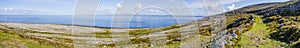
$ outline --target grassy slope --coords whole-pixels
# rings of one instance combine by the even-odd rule
[[[257,47],[262,48],[270,48],[268,47],[274,48],[279,47],[283,45],[285,44],[282,42],[281,42],[271,39],[270,40],[268,35],[272,33],[272,31],[270,31],[269,27],[262,23],[262,19],[260,17],[256,16],[255,19],[255,23],[250,30],[244,33],[240,36],[240,39],[237,44],[239,47],[253,48]]]
[[[0,40],[0,47],[9,48],[21,48],[25,47],[30,48],[55,48],[55,46],[48,45],[39,43],[39,42],[32,40],[21,37],[21,35],[14,33],[10,33],[6,31],[0,30],[0,37],[1,35]]]
[[[263,19],[260,19],[262,18],[256,15],[255,19],[255,23],[249,31],[247,31],[241,35],[239,36],[239,40],[235,41],[236,42],[236,46],[234,47],[245,48],[273,48],[286,47],[290,48],[288,47],[293,47],[291,46],[296,44],[297,43],[291,44],[287,44],[283,42],[278,41],[274,39],[269,39],[271,38],[270,35],[271,34],[277,31],[274,29],[272,28],[274,27],[270,27],[263,23],[262,22]],[[286,2],[284,3],[278,4],[274,6],[273,6],[270,8],[268,9],[276,8],[289,5],[290,4],[295,3],[293,2]],[[240,16],[238,15],[232,15],[235,16]],[[228,21],[231,22],[233,21]],[[300,40],[300,38],[299,40],[298,43]],[[229,18],[231,18],[230,16]]]

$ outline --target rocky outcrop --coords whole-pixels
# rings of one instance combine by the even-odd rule
[[[238,36],[247,30],[248,30],[252,27],[249,26],[252,26],[254,22],[254,17],[253,15],[249,15],[249,17],[247,18],[240,18],[234,21],[234,22],[227,26],[227,30],[225,34],[216,34],[220,37],[217,37],[213,39],[213,43],[212,47],[217,48],[222,48],[227,46],[228,45],[234,45],[234,42],[231,40],[238,39]]]
[[[277,31],[274,33],[273,33],[269,35],[273,38],[271,39],[275,39],[283,42],[290,43],[297,42],[300,37],[300,34],[299,23],[291,19],[287,19],[280,16],[272,16],[270,17],[265,17],[263,22],[272,28],[276,29]],[[291,17],[289,18],[293,18],[295,17]]]
[[[297,0],[294,0],[290,1],[284,4],[283,4],[276,5],[280,7],[274,7],[270,9],[266,9],[261,11],[256,12],[257,14],[267,16],[273,16],[277,15],[286,16],[299,16],[300,14],[300,2]]]

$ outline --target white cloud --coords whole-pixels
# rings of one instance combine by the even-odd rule
[[[235,4],[232,4],[226,8],[230,9],[228,10],[235,10],[236,9]]]
[[[240,1],[242,0],[199,0],[195,1],[195,2],[190,4],[189,6],[192,8],[199,8],[212,7],[218,6],[226,4],[230,4],[235,3]]]
[[[22,1],[33,3],[67,3],[65,1],[67,0],[24,0]]]
[[[226,11],[223,6],[229,4],[231,4],[242,1],[240,0],[194,0],[196,1],[188,5],[193,9],[200,9],[204,11],[193,12],[195,13],[199,13],[196,15],[209,15],[207,16],[212,15],[223,13]],[[235,5],[234,6],[235,8]]]
[[[142,4],[141,3],[137,3],[139,4],[136,4],[136,9],[138,10],[142,8]]]
[[[97,11],[97,15],[113,15],[114,11],[113,13],[113,10],[109,9],[98,9]]]
[[[139,15],[170,15],[170,14],[161,10],[157,9],[145,9],[147,10],[142,10],[142,11],[137,14]]]
[[[22,9],[8,8],[0,8],[1,15],[17,15],[26,14],[32,12],[33,12],[35,11]]]
[[[120,4],[116,4],[117,9],[118,8],[121,8],[123,6]]]
[[[14,8],[4,8],[0,10],[3,10],[3,12],[10,12],[14,11]]]
[[[230,4],[242,1],[240,0],[220,0],[222,4]]]
[[[33,9],[19,8],[0,8],[0,15],[64,15],[66,13],[70,13],[68,14],[72,13],[74,12],[66,11],[62,11],[51,9]]]

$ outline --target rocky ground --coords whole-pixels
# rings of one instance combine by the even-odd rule
[[[4,31],[11,33],[15,33],[16,35],[25,36],[27,37],[19,37],[22,38],[36,41],[41,43],[48,42],[53,45],[51,46],[58,47],[62,47],[61,45],[65,46],[66,47],[98,47],[102,48],[103,47],[109,47],[107,48],[119,46],[115,45],[120,41],[126,41],[126,39],[119,38],[118,36],[124,36],[129,35],[129,40],[131,43],[132,47],[149,47],[153,43],[162,43],[158,41],[163,41],[165,42],[161,44],[166,44],[165,47],[169,47],[171,48],[176,47],[180,47],[180,45],[178,42],[184,43],[187,45],[182,45],[182,47],[192,47],[189,45],[194,45],[195,43],[193,44],[189,44],[194,42],[189,42],[189,41],[193,41],[204,42],[201,44],[205,44],[207,42],[211,42],[208,40],[204,40],[206,39],[210,39],[212,37],[202,37],[203,39],[198,39],[191,37],[194,36],[200,37],[197,31],[197,25],[182,25],[182,27],[178,25],[170,26],[171,27],[157,28],[146,29],[148,28],[142,29],[119,29],[99,28],[88,27],[76,26],[61,25],[49,24],[37,24],[17,23],[13,23],[1,22],[0,24],[0,28]],[[12,45],[8,45],[4,43],[0,45],[2,45],[5,47],[10,47],[8,46],[17,47],[19,46]],[[209,25],[207,24],[198,24],[201,25]],[[120,32],[126,34],[118,34]],[[185,43],[182,39],[186,39]],[[117,34],[119,35],[115,36],[113,34]],[[24,45],[24,47],[30,47],[25,45]],[[159,45],[157,45],[157,47],[162,47]],[[197,46],[200,47],[206,47],[204,46]],[[204,27],[203,30],[207,30]],[[193,40],[188,40],[188,39],[192,39]],[[114,39],[119,39],[117,40]],[[60,44],[58,45],[55,44]]]

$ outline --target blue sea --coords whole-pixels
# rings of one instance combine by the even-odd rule
[[[130,23],[129,26],[129,28],[155,28],[168,26],[176,24],[180,24],[190,22],[197,19],[203,18],[205,16],[196,16],[195,19],[178,20],[176,20],[173,16],[169,15],[140,15],[132,17],[131,21],[126,23]],[[28,23],[45,24],[72,24],[72,15],[1,15],[0,17],[0,21],[3,22],[13,22],[24,23]],[[76,25],[93,26],[101,27],[105,27],[109,28],[112,27],[112,16],[110,15],[99,15],[95,17],[95,24],[91,25],[77,24],[73,24]],[[126,27],[115,27],[118,28],[127,28],[128,26]],[[193,17],[191,16],[181,16],[184,17]],[[182,23],[177,23],[179,21]]]

